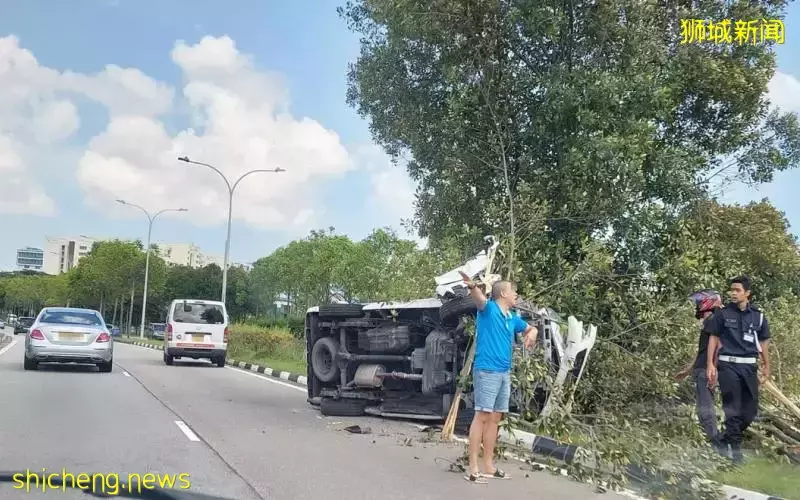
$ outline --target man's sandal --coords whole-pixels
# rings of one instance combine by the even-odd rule
[[[478,473],[471,473],[463,478],[469,482],[477,484],[488,484],[488,483],[482,474]]]
[[[507,475],[505,472],[498,468],[493,474],[482,474],[483,477],[495,479],[511,479],[511,476]]]

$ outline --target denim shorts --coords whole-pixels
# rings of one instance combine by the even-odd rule
[[[507,413],[509,410],[510,388],[510,372],[492,372],[480,370],[475,370],[473,375],[474,399],[474,411]]]

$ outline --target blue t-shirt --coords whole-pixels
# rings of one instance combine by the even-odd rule
[[[509,372],[512,365],[513,345],[516,334],[525,331],[529,325],[517,315],[510,312],[505,316],[501,309],[494,300],[488,300],[483,310],[478,312],[476,324],[477,340],[474,366],[475,370],[494,372]]]

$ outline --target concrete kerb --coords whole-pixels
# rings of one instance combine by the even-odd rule
[[[226,365],[245,370],[262,375],[295,383],[300,385],[307,386],[307,376],[285,371],[278,371],[266,366],[261,366],[257,364],[231,359],[226,359]],[[150,344],[146,342],[130,340],[122,338],[115,338],[115,341],[156,350],[163,350],[163,345]]]
[[[543,459],[552,459],[562,463],[568,464],[577,459],[582,461],[584,466],[592,468],[597,467],[593,460],[582,459],[581,457],[590,455],[579,453],[580,449],[576,446],[560,443],[546,436],[538,436],[530,432],[519,430],[510,431],[500,429],[499,441],[518,450],[530,451],[534,457],[539,457]],[[299,374],[274,370],[268,367],[236,360],[227,359],[227,365],[266,376],[296,383],[307,387],[307,376]],[[785,500],[779,497],[772,496],[727,485],[722,486],[726,500]],[[139,341],[116,338],[116,341],[157,350],[163,350],[162,346]],[[566,472],[561,470],[562,475]]]
[[[510,433],[504,429],[501,429],[499,438],[501,442],[530,451],[534,457],[547,458],[568,464],[579,459],[585,467],[596,468],[594,461],[580,458],[589,455],[583,452],[579,447],[558,442],[546,436],[538,436],[527,431],[515,430]],[[784,500],[782,498],[727,485],[722,485],[725,500]],[[641,472],[633,465],[629,471],[641,477]]]

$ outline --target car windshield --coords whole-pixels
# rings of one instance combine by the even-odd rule
[[[90,312],[70,311],[50,311],[45,312],[41,320],[41,323],[75,325],[102,326],[102,322],[98,315]]]
[[[175,305],[173,312],[173,318],[175,322],[199,324],[220,324],[224,323],[224,313],[222,307],[216,304],[186,303],[180,302]]]

